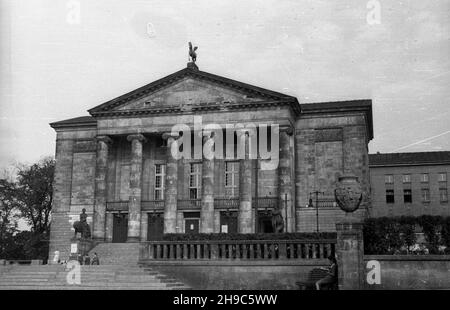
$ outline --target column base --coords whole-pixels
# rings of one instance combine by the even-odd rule
[[[129,243],[133,243],[140,242],[140,237],[127,237],[127,241],[125,242]]]
[[[95,242],[104,242],[106,241],[104,237],[94,237],[91,239]]]

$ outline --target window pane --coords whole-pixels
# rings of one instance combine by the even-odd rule
[[[429,189],[422,189],[422,201],[427,202],[430,200],[430,196]]]
[[[394,190],[386,190],[386,203],[393,203],[395,202],[394,195]]]
[[[447,202],[448,200],[448,196],[447,189],[442,189],[438,190],[440,191],[440,201],[443,202]]]
[[[422,174],[421,177],[421,182],[429,182],[429,175],[427,174]]]
[[[190,199],[197,199],[197,189],[195,188],[191,188],[190,191]]]
[[[411,190],[407,190],[409,189],[405,190],[404,191],[404,202],[407,203],[411,203],[412,201],[412,195]]]
[[[404,176],[403,174],[403,183],[410,183],[411,179],[410,180],[410,176],[409,174],[405,174]]]
[[[394,183],[393,182],[393,175],[385,175],[385,183],[390,184]]]
[[[439,173],[438,180],[441,182],[446,182],[447,180],[447,174],[445,173]]]
[[[158,189],[156,190],[155,191],[154,199],[156,200],[160,200],[162,199],[161,190]]]

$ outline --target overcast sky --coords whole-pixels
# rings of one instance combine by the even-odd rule
[[[188,60],[187,41],[199,46],[197,63],[201,70],[295,96],[302,103],[369,98],[373,100],[375,138],[368,144],[371,152],[450,150],[450,73],[450,1],[396,1],[378,0],[381,6],[380,23],[373,23],[372,6],[365,0],[315,1],[229,1],[190,1],[32,0],[0,0],[0,57],[1,65],[0,88],[0,168],[18,161],[30,163],[46,155],[54,155],[56,134],[47,123],[88,114],[86,110],[185,67]],[[77,4],[81,12],[77,18]]]

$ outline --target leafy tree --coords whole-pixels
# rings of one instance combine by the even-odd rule
[[[4,179],[0,179],[0,205],[1,209],[0,224],[0,257],[8,259],[46,259],[48,254],[48,244],[50,225],[50,219],[52,200],[52,187],[54,172],[54,160],[50,158],[46,158],[30,166],[24,165],[17,167],[17,176],[15,180],[11,181]],[[17,232],[17,223],[11,220],[19,217],[24,219],[30,227],[30,231]]]
[[[17,227],[17,223],[16,220],[17,216],[14,212],[18,205],[15,195],[17,189],[14,183],[6,179],[0,179],[0,258],[5,256],[7,252],[8,245]]]
[[[18,207],[23,218],[25,218],[30,226],[33,232],[41,234],[49,232],[51,208],[52,202],[52,187],[54,172],[54,160],[50,158],[47,158],[37,163],[30,166],[23,166],[19,168],[17,187],[18,185],[17,196],[17,200],[21,202]]]

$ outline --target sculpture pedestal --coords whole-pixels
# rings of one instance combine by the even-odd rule
[[[70,253],[69,260],[75,260],[79,261],[80,254],[82,257],[88,253],[96,244],[95,243],[92,239],[80,238],[72,238],[71,241],[71,248]]]
[[[336,224],[337,238],[336,257],[338,262],[339,284],[339,289],[348,290],[354,290],[363,289],[364,285],[364,262],[363,227],[363,223],[350,215],[342,221]]]

